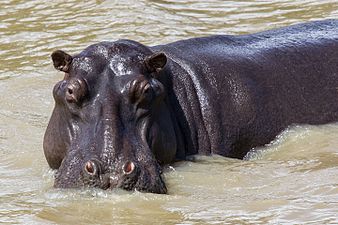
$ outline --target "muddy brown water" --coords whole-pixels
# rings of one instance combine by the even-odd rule
[[[271,0],[233,1],[211,0],[160,0],[152,1],[140,0],[80,1],[76,0],[64,1],[59,0],[51,1],[1,0],[0,5],[0,224],[338,224],[338,125],[292,127],[284,132],[270,145],[254,150],[245,161],[216,157],[196,157],[188,162],[180,162],[165,168],[165,178],[169,191],[168,195],[145,194],[136,192],[89,190],[57,190],[52,188],[53,172],[48,167],[42,151],[42,139],[53,105],[51,91],[55,82],[62,78],[62,74],[54,71],[49,56],[54,49],[63,49],[74,54],[90,44],[100,41],[128,38],[150,45],[165,43],[185,38],[215,34],[238,34],[249,33],[307,21],[328,18],[338,18],[338,2],[334,0]]]

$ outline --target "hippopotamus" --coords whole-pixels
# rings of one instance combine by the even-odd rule
[[[147,46],[135,41],[125,39],[109,42],[102,42],[91,45],[78,54],[71,55],[61,50],[54,51],[51,56],[55,68],[64,73],[64,78],[56,84],[53,90],[55,105],[45,133],[43,146],[45,156],[50,167],[56,170],[54,187],[59,188],[79,188],[94,187],[104,189],[112,189],[117,188],[162,194],[168,192],[162,174],[163,166],[196,154],[209,155],[216,154],[221,156],[242,159],[251,149],[268,144],[282,131],[294,124],[309,124],[314,125],[338,122],[338,20],[325,20],[294,25],[287,27],[245,35],[221,35],[193,38],[156,46]]]

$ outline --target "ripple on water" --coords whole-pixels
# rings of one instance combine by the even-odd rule
[[[0,179],[0,223],[31,224],[214,224],[329,224],[337,224],[338,184],[337,176],[338,153],[337,125],[315,127],[311,126],[290,128],[269,145],[259,149],[245,161],[235,160],[218,157],[197,157],[188,162],[176,163],[166,170],[164,175],[168,186],[169,195],[159,195],[139,193],[129,193],[119,190],[109,191],[95,190],[53,190],[54,171],[49,170],[43,155],[42,144],[43,133],[53,106],[51,91],[54,83],[63,76],[54,70],[50,61],[50,53],[56,49],[62,49],[72,54],[78,53],[88,45],[99,41],[129,38],[150,45],[161,44],[185,38],[215,34],[236,34],[249,33],[305,21],[326,18],[338,18],[338,3],[333,0],[228,1],[212,0],[149,0],[102,1],[94,0],[46,1],[2,0],[0,4]]]

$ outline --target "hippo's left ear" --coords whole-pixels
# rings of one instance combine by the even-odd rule
[[[53,52],[51,56],[53,61],[53,66],[54,64],[55,69],[65,72],[68,72],[69,70],[70,65],[72,61],[72,56],[71,56],[63,51],[61,50],[57,50]]]
[[[165,65],[167,61],[167,59],[166,55],[162,52],[157,52],[159,53],[154,53],[154,54],[145,58],[145,64],[149,72],[159,72]]]

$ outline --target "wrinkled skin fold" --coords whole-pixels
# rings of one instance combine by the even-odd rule
[[[104,189],[117,188],[156,193],[168,193],[162,175],[161,166],[179,160],[184,160],[186,156],[194,154],[213,154],[242,159],[251,148],[264,145],[270,142],[284,129],[293,124],[323,124],[338,121],[338,23],[336,19],[302,24],[255,34],[235,36],[215,36],[189,39],[164,45],[149,47],[130,40],[120,40],[113,42],[103,42],[89,46],[79,54],[72,55],[60,50],[54,51],[51,57],[55,68],[64,73],[64,78],[56,84],[53,90],[55,105],[44,138],[44,153],[50,167],[57,170],[54,187],[61,188],[95,187]]]

